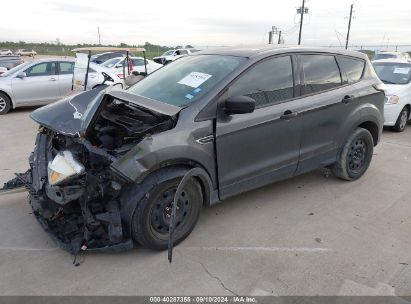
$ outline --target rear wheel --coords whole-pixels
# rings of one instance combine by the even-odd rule
[[[8,113],[11,107],[11,103],[10,98],[6,95],[2,93],[0,93],[0,115]]]
[[[332,167],[332,171],[334,175],[342,179],[350,181],[358,179],[365,173],[369,166],[372,158],[374,143],[371,133],[367,130],[362,128],[357,128],[347,140],[340,154],[336,163]]]
[[[156,250],[163,250],[167,248],[169,236],[169,226],[174,195],[181,179],[177,178],[172,180],[166,181],[154,187],[138,204],[132,219],[132,236],[135,241],[146,247]],[[199,217],[202,206],[203,200],[201,188],[198,182],[194,180],[190,180],[185,186],[177,204],[176,224],[174,235],[174,244],[177,244],[184,240],[192,231]]]
[[[405,130],[409,117],[409,111],[407,107],[404,107],[399,115],[398,119],[397,119],[396,123],[392,128],[392,130],[398,132],[402,132]]]

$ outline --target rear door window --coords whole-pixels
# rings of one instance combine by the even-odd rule
[[[363,60],[359,59],[350,58],[341,56],[337,56],[337,61],[341,71],[342,80],[343,84],[349,84],[354,83],[360,80],[362,76],[365,65],[365,63]]]
[[[333,55],[318,55],[300,55],[300,59],[303,69],[304,82],[302,86],[302,95],[306,95],[329,90],[338,87],[342,85],[341,75],[335,58]]]
[[[59,69],[60,75],[71,74],[73,73],[74,66],[74,62],[59,62]]]

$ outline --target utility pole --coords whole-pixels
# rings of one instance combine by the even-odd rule
[[[99,45],[101,45],[101,41],[100,32],[99,26],[98,28],[97,26],[98,34]]]
[[[305,8],[305,0],[303,0],[302,3],[302,7],[298,8],[297,9],[297,14],[300,13],[300,27],[299,32],[298,45],[302,44],[301,43],[302,28],[303,24],[303,18],[304,14],[308,13],[308,8]]]
[[[274,35],[278,34],[279,30],[280,29],[275,26],[272,26],[272,30],[270,31],[269,32],[269,44],[273,44],[273,41]]]
[[[350,13],[348,27],[346,42],[346,46],[345,49],[348,49],[349,38],[350,34],[351,24],[352,17],[354,4],[351,4]]]
[[[279,31],[278,44],[281,44],[281,39],[282,31],[281,30]]]

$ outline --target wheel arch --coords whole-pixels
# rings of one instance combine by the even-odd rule
[[[7,96],[10,100],[11,104],[11,108],[14,109],[15,107],[14,101],[13,100],[11,96],[11,94],[10,94],[5,91],[1,89],[0,88],[0,93],[1,93]]]
[[[358,125],[359,128],[363,128],[367,130],[371,133],[373,140],[374,146],[376,146],[378,144],[380,135],[380,130],[378,126],[375,122],[368,120],[369,121],[365,121]]]
[[[211,178],[203,167],[195,164],[195,163],[175,163],[171,163],[160,168],[150,171],[140,183],[132,182],[125,186],[123,193],[119,198],[120,203],[121,217],[130,234],[131,232],[132,218],[139,202],[147,195],[152,188],[161,183],[176,178],[182,178],[191,168],[199,168],[201,173],[194,178],[198,181],[202,190],[203,200],[203,205],[209,205],[213,203],[214,199],[214,193]]]
[[[410,118],[411,116],[411,106],[408,102],[404,107],[408,109],[408,118]]]

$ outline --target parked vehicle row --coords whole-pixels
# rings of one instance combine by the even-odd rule
[[[127,90],[91,90],[65,99],[34,111],[30,117],[40,125],[34,151],[30,159],[30,168],[26,175],[19,175],[29,190],[30,203],[35,216],[62,247],[75,254],[85,249],[118,251],[132,248],[138,243],[151,249],[166,250],[171,233],[175,244],[184,240],[194,228],[203,205],[212,205],[237,194],[322,167],[329,166],[337,177],[351,181],[359,179],[367,170],[373,157],[373,150],[380,140],[383,125],[384,85],[378,77],[366,55],[356,52],[315,48],[286,47],[280,48],[264,47],[260,48],[228,48],[192,54],[165,66]]]
[[[38,54],[37,53],[37,52],[31,49],[18,49],[14,54],[20,56],[29,56],[33,57]],[[0,49],[0,55],[13,55],[13,53],[10,49]]]
[[[39,59],[19,65],[8,71],[4,71],[0,78],[0,114],[5,114],[10,110],[18,107],[40,105],[48,104],[70,94],[72,90],[78,87],[84,87],[86,72],[87,62],[82,62],[83,68],[78,68],[75,74],[75,59]],[[132,71],[139,73],[145,73],[145,67],[148,74],[158,69],[163,66],[150,60],[146,60],[142,57],[129,57],[129,61],[122,57],[116,57],[112,58],[113,54],[117,56],[122,52],[105,53],[103,54],[97,54],[94,59],[111,54],[106,58],[111,58],[101,64],[90,62],[88,67],[86,91],[99,87],[103,84],[113,86],[122,89],[126,87],[127,78]],[[8,60],[12,59],[22,63],[21,57],[11,57],[7,56]],[[2,57],[0,57],[0,66],[2,61]],[[88,54],[84,54],[86,59]],[[127,71],[126,76],[124,71]]]

